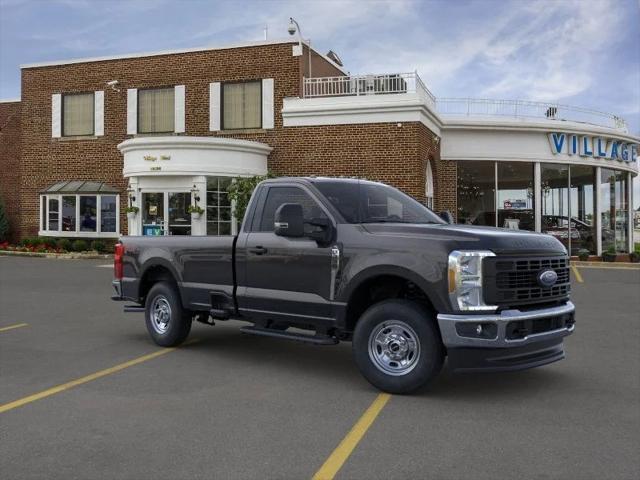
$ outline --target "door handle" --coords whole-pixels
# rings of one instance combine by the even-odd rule
[[[250,252],[255,254],[257,255],[261,255],[267,253],[268,250],[265,248],[261,246],[257,246],[253,248],[250,248],[249,250]]]

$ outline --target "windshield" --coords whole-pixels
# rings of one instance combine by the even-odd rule
[[[441,224],[446,223],[430,210],[409,196],[396,189],[383,184],[365,182],[349,183],[345,182],[320,180],[313,183],[318,189],[342,215],[348,223],[382,223]]]

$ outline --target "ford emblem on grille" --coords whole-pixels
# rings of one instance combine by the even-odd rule
[[[558,278],[557,273],[553,270],[544,270],[538,274],[537,281],[540,286],[548,288],[553,286],[556,282]]]

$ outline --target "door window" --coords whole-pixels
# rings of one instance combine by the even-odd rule
[[[315,218],[327,218],[327,216],[313,198],[303,190],[297,187],[271,187],[268,192],[261,220],[257,230],[263,232],[270,232],[274,231],[275,212],[282,204],[289,203],[294,203],[301,204],[303,208],[303,212],[305,223]],[[305,224],[305,232],[311,232],[313,227]]]

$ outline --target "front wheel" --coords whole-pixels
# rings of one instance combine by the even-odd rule
[[[156,344],[166,347],[171,347],[181,344],[187,337],[190,332],[192,321],[191,315],[183,309],[177,290],[173,285],[167,282],[158,282],[150,290],[147,296],[145,304],[145,321],[148,332]]]
[[[433,317],[428,310],[417,303],[404,300],[387,300],[374,305],[367,309],[356,324],[353,340],[353,352],[356,364],[365,378],[373,385],[381,390],[391,393],[410,393],[425,385],[438,375],[442,367],[444,359],[444,349]]]

